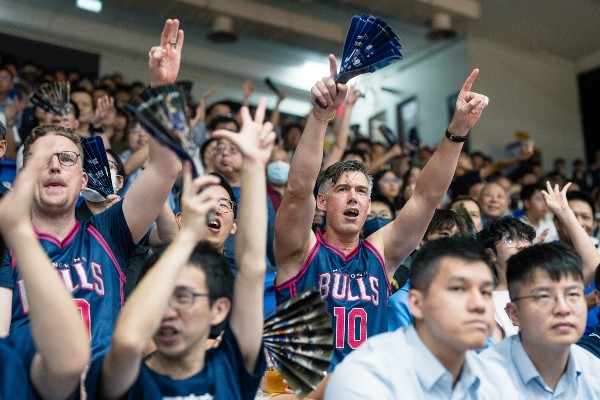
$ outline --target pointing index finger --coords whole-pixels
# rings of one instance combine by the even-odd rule
[[[337,74],[337,62],[335,56],[332,54],[329,55],[330,69],[330,74],[331,78],[335,78],[335,77]]]
[[[475,68],[467,78],[461,90],[463,92],[469,92],[471,89],[472,85],[474,81],[478,75],[479,71],[479,69]]]

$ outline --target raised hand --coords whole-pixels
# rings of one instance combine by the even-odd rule
[[[311,90],[311,100],[313,104],[313,115],[320,120],[327,120],[331,118],[335,111],[343,102],[345,100],[348,89],[347,85],[339,83],[336,85],[334,79],[337,74],[337,63],[335,57],[331,54],[329,55],[330,69],[330,76],[325,77],[314,85]],[[316,103],[317,99],[325,107],[324,109]]]
[[[559,214],[570,209],[566,196],[568,189],[571,185],[571,183],[567,183],[561,191],[558,185],[554,185],[554,189],[548,180],[546,183],[546,190],[542,190],[541,193],[544,201],[549,210],[555,215]]]
[[[451,123],[448,130],[453,134],[460,136],[466,135],[479,119],[483,111],[489,103],[489,99],[487,96],[473,92],[471,92],[471,88],[479,72],[479,69],[474,69],[466,80],[457,98],[455,112]]]
[[[240,132],[236,133],[222,129],[212,132],[213,137],[228,139],[236,145],[242,154],[245,160],[252,160],[260,162],[265,165],[268,163],[274,143],[276,135],[270,122],[264,122],[266,103],[266,98],[262,97],[260,100],[256,110],[254,120],[252,118],[247,107],[241,107],[242,124]]]
[[[21,232],[33,233],[31,226],[31,203],[33,198],[34,188],[38,182],[38,178],[41,173],[48,165],[48,161],[53,155],[52,150],[55,140],[52,134],[38,138],[40,145],[36,147],[36,152],[28,157],[27,164],[20,172],[17,177],[12,190],[5,195],[0,203],[0,230],[5,233],[5,237],[12,236],[7,234],[21,230]]]
[[[167,19],[164,26],[161,36],[160,45],[151,48],[149,54],[149,68],[151,84],[152,87],[162,85],[174,83],[176,81],[180,66],[181,55],[184,39],[184,34],[183,30],[179,29],[179,19]]]
[[[183,180],[184,184],[181,199],[181,210],[183,216],[181,220],[180,231],[183,234],[189,233],[193,238],[201,238],[201,233],[205,231],[207,216],[210,211],[214,211],[217,207],[218,197],[215,193],[202,189],[210,185],[219,184],[219,178],[212,175],[201,176],[192,180],[191,164],[186,161],[183,171]]]
[[[353,85],[349,87],[348,86],[348,90],[346,99],[346,103],[350,105],[354,105],[359,98],[360,98],[361,94],[360,90],[356,89],[354,85]]]
[[[114,107],[114,98],[107,95],[101,97],[97,99],[96,106],[93,120],[93,124],[97,126],[100,125],[104,125],[106,119],[108,115],[109,110]]]

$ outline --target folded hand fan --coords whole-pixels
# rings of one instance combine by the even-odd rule
[[[280,91],[269,77],[266,77],[264,81],[267,86],[278,96],[281,96],[281,92]]]
[[[380,19],[373,16],[369,16],[363,14],[360,16],[353,16],[344,46],[340,70],[334,79],[335,82],[344,84],[356,76],[366,73],[371,73],[403,58],[400,50],[402,47],[397,36],[389,25]],[[325,108],[321,103],[317,100],[318,105]]]
[[[333,352],[333,331],[331,327],[331,318],[321,300],[318,292],[314,289],[309,289],[280,305],[268,315],[265,320],[263,335],[263,342],[269,358],[298,397],[302,398],[315,389],[327,373]]]
[[[387,126],[387,125],[383,124],[379,126],[379,127],[380,132],[382,133],[389,145],[391,147],[397,144],[398,143],[398,139],[394,132]]]
[[[147,131],[162,144],[167,146],[176,153],[181,160],[188,160],[192,162],[194,169],[194,176],[204,173],[200,162],[197,146],[193,139],[193,134],[190,128],[189,120],[186,111],[185,95],[177,84],[169,84],[146,89],[130,103],[125,105],[125,109],[134,116]]]
[[[47,112],[53,113],[57,115],[67,115],[70,99],[70,82],[63,82],[59,83],[55,82],[56,83],[47,83],[42,85],[31,97],[31,102],[35,105],[41,108]]]
[[[177,81],[176,83],[184,94],[184,99],[190,99],[191,97],[193,86],[193,81],[189,80],[180,80],[182,81]]]
[[[84,153],[83,162],[83,170],[88,174],[88,179],[87,188],[95,190],[105,198],[109,195],[114,193],[113,185],[110,171],[110,167],[102,138],[98,136],[82,139],[83,153]]]

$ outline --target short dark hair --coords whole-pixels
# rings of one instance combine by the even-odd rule
[[[520,236],[530,241],[532,241],[536,236],[536,231],[532,226],[514,217],[508,216],[499,217],[491,219],[481,231],[477,235],[477,241],[483,246],[495,252],[496,250],[496,244],[502,239],[505,234],[509,234],[512,236]]]
[[[600,264],[596,267],[594,281],[596,289],[599,290],[598,288],[600,288]]]
[[[444,230],[449,230],[457,226],[459,232],[458,235],[465,237],[469,235],[468,227],[464,218],[454,211],[449,209],[436,209],[428,226],[423,239],[428,240],[429,235]]]
[[[583,281],[582,262],[580,257],[576,252],[561,245],[550,243],[533,246],[526,248],[515,254],[508,259],[506,275],[508,288],[511,299],[519,296],[522,285],[533,282],[535,273],[537,269],[541,270],[547,273],[552,281],[559,281],[561,278],[569,276],[577,279]]]
[[[363,159],[361,160],[367,161],[368,156],[367,152],[361,149],[357,148],[354,148],[347,150],[343,153],[342,158],[343,161],[347,156],[352,155],[357,155]]]
[[[206,167],[206,163],[204,158],[204,154],[208,146],[213,142],[218,142],[219,139],[217,138],[211,137],[209,138],[203,142],[200,148],[200,158],[204,167]]]
[[[188,259],[188,263],[203,270],[209,294],[209,305],[212,305],[217,298],[226,298],[231,300],[233,297],[233,292],[234,278],[224,256],[213,248],[208,242],[199,242]],[[138,280],[138,283],[154,265],[165,252],[168,247],[163,247],[148,258],[142,267],[142,271]]]
[[[566,195],[567,201],[572,201],[577,200],[582,201],[588,203],[592,210],[592,215],[594,218],[595,214],[595,206],[594,201],[590,195],[582,191],[574,190],[572,191],[567,191]]]
[[[431,283],[439,271],[440,261],[445,258],[455,258],[470,261],[483,261],[488,267],[492,275],[493,271],[489,253],[475,240],[471,238],[454,236],[426,242],[422,248],[418,251],[413,259],[410,271],[410,277],[411,287],[426,294],[431,284]]]
[[[396,216],[396,211],[394,206],[392,202],[386,197],[380,194],[373,194],[371,197],[371,203],[376,202],[382,203],[389,208],[390,211],[392,216]]]
[[[211,172],[209,175],[218,177],[220,181],[217,185],[225,189],[234,205],[233,208],[234,218],[237,218],[237,201],[232,187],[228,181],[223,175],[218,172]],[[181,205],[181,197],[183,192],[179,193],[178,203]]]
[[[535,184],[530,184],[522,186],[521,193],[520,192],[520,197],[521,201],[530,200],[535,193],[536,191],[540,191],[545,190],[544,186],[540,184],[534,183]]]
[[[7,129],[5,125],[1,120],[0,122],[0,140],[5,140],[6,138],[7,133]]]
[[[218,125],[228,123],[234,123],[236,127],[236,132],[239,132],[240,128],[239,124],[235,119],[228,116],[221,116],[219,115],[211,120],[207,127],[207,131],[212,131],[216,129]]]
[[[316,183],[317,183],[318,193],[325,194],[327,193],[328,187],[331,183],[333,185],[337,183],[343,173],[351,171],[356,171],[362,173],[366,176],[368,183],[368,193],[370,197],[373,185],[373,179],[368,173],[368,167],[362,162],[354,160],[347,160],[345,161],[340,161],[333,164],[327,168],[318,175]]]

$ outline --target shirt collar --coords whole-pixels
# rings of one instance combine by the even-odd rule
[[[432,391],[433,387],[442,379],[447,380],[451,389],[452,387],[452,376],[421,340],[416,331],[413,324],[407,328],[405,337],[408,346],[419,356],[412,359],[412,362],[415,368],[416,374],[422,386],[428,391]],[[460,386],[468,390],[474,385],[473,390],[476,390],[479,385],[479,376],[475,363],[474,356],[467,352],[461,374],[457,383],[457,388]]]

